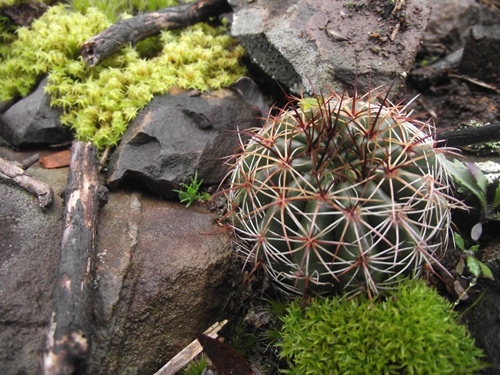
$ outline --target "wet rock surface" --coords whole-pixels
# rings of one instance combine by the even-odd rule
[[[184,205],[133,191],[122,191],[110,194],[110,200],[99,214],[97,268],[93,301],[95,328],[92,339],[92,368],[102,374],[132,374],[153,373],[192,340],[196,333],[202,332],[221,317],[238,274],[233,272],[234,259],[232,254],[230,234],[215,224],[215,214],[200,205],[186,209]],[[0,344],[0,367],[2,374],[36,373],[41,346],[49,324],[61,245],[63,201],[57,196],[54,205],[44,212],[39,208],[37,199],[17,186],[1,182],[0,187]],[[56,194],[66,188],[67,168],[44,170],[36,163],[28,172],[53,186]],[[0,156],[10,160],[22,161],[28,153],[16,153],[0,147]]]
[[[413,63],[420,44],[430,11],[427,0],[406,1],[400,9],[396,9],[394,3],[390,4],[383,1],[361,2],[343,2],[331,0],[315,1],[311,0],[263,1],[249,2],[245,0],[228,0],[235,12],[231,31],[233,35],[248,51],[253,61],[257,64],[271,77],[278,80],[297,93],[303,88],[307,92],[314,90],[327,93],[330,89],[341,91],[356,84],[359,91],[364,92],[371,88],[383,85],[387,87],[394,85],[393,95],[404,85],[406,75]]]
[[[62,220],[63,201],[56,195],[53,205],[42,212],[39,207],[36,198],[19,187],[6,183],[0,177],[0,373],[5,374],[34,374],[38,365],[38,356],[43,337],[48,327],[52,306],[53,289],[56,278],[63,225]],[[34,168],[29,173],[52,186],[62,186],[66,183],[67,173],[63,170],[44,171]],[[2,148],[1,156],[21,161],[22,157]]]
[[[213,224],[214,215],[200,206],[187,209],[182,205],[135,193],[121,192],[112,195],[109,203],[100,214],[98,264],[95,307],[99,329],[96,335],[92,364],[101,374],[152,374],[194,339],[196,333],[202,332],[222,316],[223,309],[231,292],[232,282],[230,277],[233,260],[230,235]],[[117,217],[119,211],[122,215]]]

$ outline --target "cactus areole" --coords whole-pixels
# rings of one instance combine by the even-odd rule
[[[248,261],[260,262],[274,281],[286,292],[303,293],[306,289],[318,293],[333,291],[366,291],[370,296],[396,282],[401,275],[418,276],[425,265],[435,266],[447,243],[450,223],[450,209],[453,205],[445,172],[441,164],[446,149],[436,147],[431,125],[406,117],[404,107],[394,106],[372,92],[362,97],[333,94],[328,98],[320,96],[293,101],[276,116],[269,116],[264,127],[252,134],[249,142],[243,146],[230,173],[229,204],[235,228],[239,236],[251,244],[243,252]]]

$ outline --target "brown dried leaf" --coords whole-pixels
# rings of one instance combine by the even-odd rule
[[[219,375],[254,375],[254,373],[250,367],[242,357],[232,348],[218,340],[203,334],[198,334],[197,338],[203,348],[205,353],[217,370]]]

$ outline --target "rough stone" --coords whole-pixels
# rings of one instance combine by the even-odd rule
[[[464,74],[468,76],[477,78],[491,84],[500,84],[500,65],[498,60],[500,55],[500,20],[498,24],[490,26],[476,26],[471,29],[465,44],[464,51],[459,69]]]
[[[280,0],[262,0],[250,2],[245,0],[229,0],[235,12],[233,17],[232,34],[245,48],[253,60],[270,76],[296,92],[300,92],[301,88],[308,92],[314,90],[328,93],[330,89],[341,90],[346,86],[351,87],[356,84],[358,91],[364,92],[371,88],[382,85],[386,87],[393,85],[393,95],[396,95],[413,63],[422,38],[430,10],[426,0],[413,0],[405,2],[401,9],[392,14],[392,5],[387,2],[344,2],[332,0]]]
[[[446,45],[447,51],[440,51],[443,53],[454,51],[464,46],[464,38],[470,27],[478,23],[480,16],[480,6],[476,0],[442,0],[431,2],[431,13],[424,36],[424,43],[427,48],[439,48],[435,45]]]
[[[36,144],[61,144],[72,140],[72,134],[70,128],[61,125],[59,118],[62,112],[61,109],[50,108],[50,98],[44,91],[48,78],[44,78],[40,83],[35,91],[12,106],[6,111],[0,119],[0,136],[5,140],[15,147],[19,147]]]
[[[223,180],[227,172],[223,166],[225,158],[235,152],[239,136],[238,132],[259,125],[262,113],[244,101],[240,95],[228,89],[223,89],[218,91],[197,95],[187,92],[183,92],[177,95],[156,96],[131,124],[118,147],[111,157],[107,178],[110,187],[134,185],[139,184],[145,186],[150,191],[165,197],[173,197],[177,194],[171,190],[181,188],[181,183],[188,182],[187,178],[198,172],[198,179],[203,179],[205,184],[217,185]]]
[[[475,163],[479,169],[483,172],[487,181],[488,186],[487,184],[488,201],[493,201],[495,196],[496,190],[499,185],[500,179],[500,159],[496,156],[489,156],[487,160],[479,159],[483,161],[479,161]]]
[[[101,373],[114,374],[152,374],[160,368],[172,357],[195,338],[195,333],[202,332],[221,317],[222,310],[231,292],[230,272],[232,260],[231,241],[228,232],[218,230],[212,223],[214,215],[197,206],[187,209],[181,204],[164,201],[138,194],[119,193],[111,195],[110,203],[102,210],[100,218],[99,243],[98,298],[95,306],[101,328],[97,335],[93,364]],[[122,217],[117,217],[118,212],[122,213]]]
[[[34,374],[38,366],[38,355],[43,336],[48,328],[53,301],[53,289],[55,284],[63,224],[61,219],[63,207],[62,199],[56,195],[53,205],[42,212],[39,207],[37,198],[17,186],[11,185],[0,179],[0,373],[5,375]],[[68,172],[60,169],[44,171],[32,166],[29,171],[33,176],[52,186],[58,194],[57,186],[65,186]],[[7,159],[21,161],[25,159],[4,151],[1,155]]]
[[[92,340],[91,368],[102,374],[152,374],[194,338],[196,333],[202,332],[221,317],[223,308],[232,290],[234,279],[230,234],[214,224],[215,215],[203,207],[194,205],[187,209],[181,204],[130,191],[119,191],[110,194],[110,202],[100,211],[98,233],[98,250],[93,309],[95,324]],[[49,324],[61,244],[63,201],[58,195],[55,204],[44,213],[40,210],[36,198],[20,188],[0,180],[0,374],[5,375],[34,374],[37,370],[41,345]],[[68,168],[46,170],[35,164],[28,172],[52,186],[56,194],[62,191],[66,185]],[[9,160],[23,161],[29,155],[16,153],[0,148],[0,155]]]

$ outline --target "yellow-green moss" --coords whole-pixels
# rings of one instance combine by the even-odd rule
[[[244,51],[227,33],[224,27],[211,27],[205,24],[198,24],[180,31],[164,31],[159,39],[163,46],[160,54],[152,59],[144,59],[131,47],[124,48],[96,67],[90,69],[78,54],[82,43],[112,24],[102,12],[90,7],[85,14],[70,11],[65,6],[53,6],[39,19],[33,23],[31,28],[21,28],[17,30],[18,38],[10,47],[9,52],[1,56],[0,79],[3,85],[0,89],[0,100],[6,100],[18,95],[25,96],[30,93],[37,81],[45,74],[49,75],[46,91],[52,96],[51,105],[63,108],[62,123],[73,128],[78,140],[91,141],[99,148],[117,145],[128,124],[155,95],[166,93],[174,86],[184,89],[210,90],[229,85],[245,74],[245,69],[238,62]]]
[[[17,1],[15,0],[0,0],[0,7],[8,6],[12,5]]]
[[[33,22],[31,28],[22,27],[17,29],[17,38],[10,46],[9,51],[1,56],[0,75],[3,84],[0,90],[0,100],[6,100],[20,95],[25,96],[30,93],[34,85],[43,74],[61,70],[72,61],[78,58],[80,46],[87,39],[111,25],[105,16],[95,9],[89,9],[87,14],[70,13],[62,6],[51,7],[40,19]]]
[[[1,56],[9,51],[9,44],[15,40],[15,32],[16,26],[11,23],[8,17],[0,14],[0,63],[1,61]]]
[[[152,11],[164,8],[178,5],[178,0],[72,0],[71,3],[72,7],[77,10],[82,12],[91,7],[95,7],[107,15],[110,20],[116,21],[122,13],[135,14],[139,12],[143,12]]]

